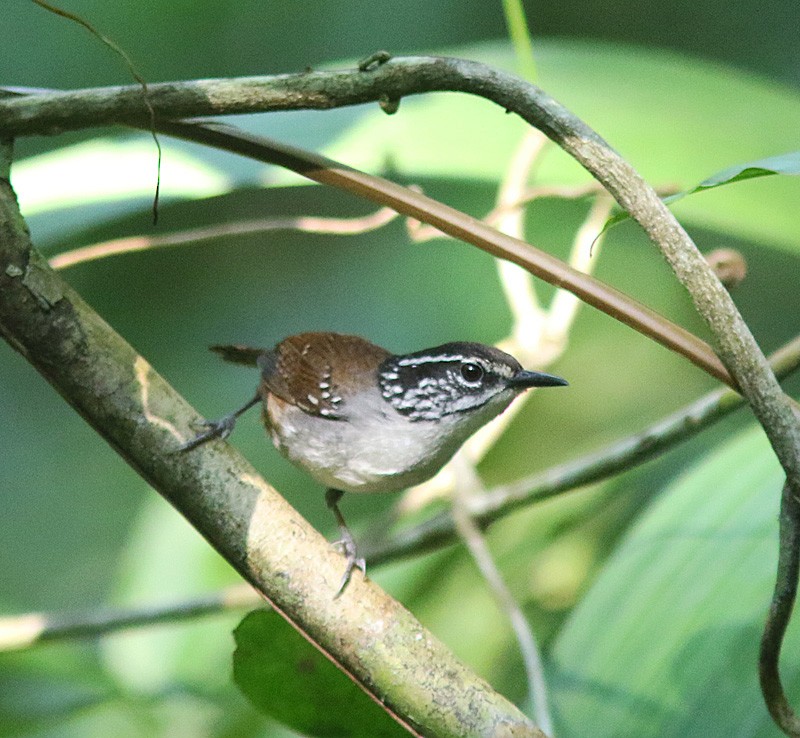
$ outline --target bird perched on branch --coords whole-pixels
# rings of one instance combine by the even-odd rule
[[[436,474],[471,434],[506,409],[513,399],[528,388],[567,385],[564,379],[541,372],[524,370],[516,359],[497,348],[477,343],[455,342],[408,354],[396,355],[360,337],[326,332],[313,332],[290,336],[269,350],[236,345],[211,347],[227,361],[259,368],[261,376],[257,394],[244,406],[218,420],[204,423],[205,430],[182,446],[186,452],[211,439],[228,437],[238,417],[252,406],[262,402],[263,419],[275,445],[284,456],[327,488],[326,501],[335,516],[342,536],[338,543],[346,558],[346,567],[336,597],[345,589],[354,568],[366,569],[338,505],[344,492],[371,493],[398,491],[423,482]]]

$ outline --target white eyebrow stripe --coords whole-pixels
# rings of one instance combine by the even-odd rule
[[[400,366],[407,366],[428,363],[446,362],[463,361],[467,360],[479,363],[478,359],[474,357],[467,357],[461,354],[456,354],[448,355],[447,354],[432,356],[421,356],[398,359],[397,364]]]

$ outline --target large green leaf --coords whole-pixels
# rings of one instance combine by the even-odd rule
[[[234,678],[241,690],[259,710],[306,735],[317,736],[349,736],[353,738],[380,738],[408,734],[328,660],[273,612],[257,610],[245,617],[235,631],[237,648],[234,654]]]
[[[554,651],[555,691],[560,736],[698,736],[777,736],[759,693],[756,666],[759,636],[772,588],[777,554],[777,509],[782,480],[780,471],[760,428],[742,433],[673,483],[629,533],[559,635]],[[799,693],[798,630],[793,628],[785,648],[790,695]]]

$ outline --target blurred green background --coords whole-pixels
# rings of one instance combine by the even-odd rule
[[[779,485],[775,463],[744,412],[665,457],[618,479],[515,514],[492,528],[490,546],[545,646],[560,736],[584,735],[599,720],[614,735],[686,735],[775,735],[755,689],[754,645],[771,588]],[[344,238],[287,233],[240,237],[111,259],[64,272],[81,294],[203,413],[216,418],[249,397],[256,380],[247,370],[222,365],[204,348],[211,343],[244,342],[262,346],[304,329],[359,333],[400,352],[457,339],[494,342],[510,327],[491,258],[470,247],[444,240],[413,246],[398,221],[376,233]],[[639,3],[526,3],[541,85],[587,120],[655,184],[689,187],[729,165],[796,149],[800,118],[800,8],[795,0],[757,4],[685,1],[645,6]],[[21,358],[2,343],[0,413],[0,612],[87,610],[106,605],[176,601],[237,580],[225,563],[103,443]],[[126,49],[147,81],[287,72],[355,59],[382,47],[398,53],[451,53],[513,68],[500,2],[224,2],[120,3],[65,1],[63,7],[80,14]],[[116,130],[19,140],[14,180],[37,245],[47,254],[108,238],[286,214],[363,215],[372,206],[331,190],[293,186],[275,170],[196,147],[166,141],[159,229],[149,223],[156,155],[147,137]],[[231,630],[239,614],[0,657],[0,735],[280,735],[282,730],[255,713],[230,682]],[[698,370],[589,308],[580,315],[567,354],[552,370],[570,379],[570,391],[536,395],[480,469],[489,485],[574,457],[642,427],[715,385]],[[373,108],[249,116],[235,123],[385,173],[477,216],[485,214],[524,126],[483,101],[439,94],[405,101],[391,119]],[[732,245],[746,255],[751,272],[734,297],[765,350],[772,350],[797,332],[800,181],[787,177],[752,181],[687,199],[675,208],[703,250]],[[462,550],[453,549],[369,572],[512,700],[524,699],[524,676],[510,632]],[[131,82],[121,62],[82,29],[21,0],[10,0],[1,15],[0,85],[67,88]],[[653,247],[629,222],[610,232],[597,275],[702,334],[704,329]],[[274,452],[254,414],[241,422],[232,441],[324,533],[334,532],[320,490]],[[589,203],[546,200],[531,207],[527,224],[530,241],[564,257]],[[632,572],[684,593],[696,581],[700,590],[674,614],[637,587]],[[362,534],[397,500],[345,499],[345,514]],[[555,149],[542,160],[537,182],[572,183],[586,178]],[[724,673],[701,722],[691,699]],[[756,478],[709,476],[708,468],[731,469],[744,462]],[[748,588],[732,624],[729,605],[743,580]],[[654,638],[673,645],[644,668]],[[800,687],[800,661],[789,659],[788,682]],[[726,500],[697,514],[689,499]],[[84,148],[42,159],[29,158],[81,142]],[[708,562],[708,548],[721,562],[694,570],[685,561]],[[623,642],[642,673],[617,656]],[[657,577],[647,566],[662,561]]]

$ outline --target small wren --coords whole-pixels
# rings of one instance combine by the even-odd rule
[[[360,337],[325,332],[311,332],[288,337],[269,350],[236,345],[210,347],[227,361],[260,368],[261,377],[256,396],[244,406],[217,421],[204,423],[207,429],[181,447],[188,451],[211,439],[228,437],[241,414],[261,401],[264,422],[279,452],[327,488],[326,501],[335,516],[341,532],[340,545],[348,561],[336,596],[343,591],[355,566],[366,569],[337,504],[344,492],[369,493],[398,491],[432,478],[474,432],[507,408],[514,398],[530,387],[563,386],[568,382],[554,375],[524,370],[516,359],[495,347],[466,342],[454,342],[410,354],[396,355]]]

